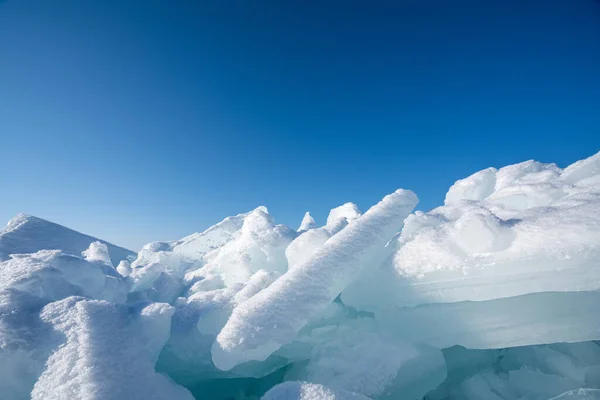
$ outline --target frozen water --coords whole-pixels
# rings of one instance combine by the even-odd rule
[[[444,205],[427,212],[411,212],[418,200],[412,192],[398,190],[363,214],[350,202],[333,209],[322,227],[306,212],[298,231],[277,223],[264,206],[226,219],[206,230],[176,241],[148,243],[138,254],[35,217],[19,215],[0,232],[0,399],[55,398],[110,399],[237,399],[400,399],[451,400],[456,399],[531,400],[600,398],[600,314],[600,153],[562,169],[554,164],[529,161],[500,168],[488,168],[456,182],[447,192]]]

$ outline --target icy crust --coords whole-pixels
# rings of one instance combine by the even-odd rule
[[[102,242],[106,247],[112,263],[116,265],[122,260],[128,259],[133,260],[137,256],[134,252],[90,236],[83,234],[60,225],[40,218],[25,214],[19,214],[8,223],[0,232],[0,262],[9,259],[12,254],[34,253],[41,250],[61,250],[66,254],[79,255],[89,247],[92,242]]]
[[[168,304],[156,304],[118,305],[103,301],[88,300],[73,297],[49,304],[42,310],[41,319],[52,325],[54,329],[64,335],[65,340],[50,357],[46,364],[46,368],[36,383],[30,397],[35,400],[78,398],[88,399],[193,399],[190,393],[184,388],[175,384],[167,377],[155,372],[154,367],[160,351],[169,335],[170,321],[173,310]]]
[[[252,360],[264,360],[281,346],[290,342],[301,328],[313,317],[326,308],[347,285],[359,276],[363,269],[376,266],[377,253],[401,227],[402,223],[418,202],[416,195],[410,191],[398,190],[385,198],[366,213],[329,240],[302,264],[290,270],[267,288],[234,309],[232,315],[217,337],[212,349],[213,361],[218,368],[228,370],[241,363]]]

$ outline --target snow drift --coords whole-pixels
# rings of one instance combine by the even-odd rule
[[[333,209],[322,227],[307,212],[297,230],[276,223],[265,206],[227,219],[206,230],[176,241],[148,243],[138,254],[36,217],[18,215],[0,233],[0,399],[259,399],[505,399],[600,399],[600,242],[600,153],[565,168],[533,161],[498,168],[488,168],[456,182],[448,191],[443,205],[428,212],[412,211],[419,201],[414,193],[399,189],[362,214],[352,202]]]

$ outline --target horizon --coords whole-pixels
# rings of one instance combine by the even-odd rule
[[[297,225],[293,225],[277,222],[277,218],[268,211],[268,205],[259,205],[253,209],[237,214],[226,215],[216,222],[205,227],[192,232],[190,232],[178,238],[168,239],[156,239],[143,244],[137,248],[131,248],[96,235],[92,232],[85,232],[63,224],[59,221],[55,221],[36,215],[30,214],[25,212],[21,212],[15,215],[8,220],[6,226],[11,221],[21,216],[33,217],[45,220],[62,226],[75,231],[107,242],[120,247],[137,252],[139,252],[144,245],[155,242],[165,242],[176,241],[186,237],[197,233],[201,233],[222,222],[224,219],[244,213],[248,213],[257,208],[266,207],[269,214],[275,219],[276,223],[285,225],[293,229],[297,229],[303,219],[304,215],[303,213]],[[414,211],[421,211],[426,212],[445,204],[443,202],[429,209],[423,209],[419,207],[420,199]],[[364,209],[359,207],[360,212],[364,214],[370,207],[376,204],[375,202]],[[324,226],[326,221],[324,220],[315,220],[317,226]],[[558,165],[559,168],[564,169],[569,165]],[[347,203],[354,203],[350,201],[333,207],[329,210]],[[517,163],[517,164],[529,161],[539,161],[530,159]],[[459,180],[465,178],[473,174],[468,174],[470,175],[457,179]],[[499,169],[503,167],[489,166],[491,167]],[[313,214],[308,210],[307,210],[311,215],[314,218]],[[599,152],[590,155],[589,157],[599,153]],[[581,160],[575,160],[574,163]],[[480,172],[478,171],[474,171],[473,173]],[[402,188],[404,189],[411,190],[408,188]],[[325,216],[329,215],[329,211]],[[418,193],[414,193],[418,196]],[[447,191],[443,194],[445,195]]]
[[[22,211],[133,250],[153,241],[175,240],[214,225],[223,219],[265,205],[278,223],[296,228],[307,210],[322,225],[330,209],[351,201],[363,211],[399,187],[414,191],[420,199],[417,209],[428,210],[442,204],[445,192],[455,181],[487,167],[501,167],[531,159],[565,166],[600,151],[600,23],[600,4],[593,0],[461,1],[449,4],[440,0],[387,2],[367,6],[360,2],[330,2],[316,9],[307,4],[272,2],[259,9],[243,2],[179,4],[152,0],[142,6],[120,2],[71,2],[61,6],[37,0],[29,2],[0,1],[0,140],[1,219],[7,221]]]

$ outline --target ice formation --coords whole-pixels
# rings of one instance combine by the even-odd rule
[[[443,205],[428,212],[413,211],[418,199],[411,191],[397,190],[363,214],[350,202],[333,209],[322,227],[307,212],[297,230],[276,223],[265,207],[228,218],[210,228],[177,241],[148,243],[138,254],[36,217],[19,214],[0,233],[0,399],[263,399],[267,400],[360,399],[495,400],[600,399],[600,189],[600,153],[562,169],[555,165],[529,161],[501,168],[488,168],[456,182],[448,191]]]

